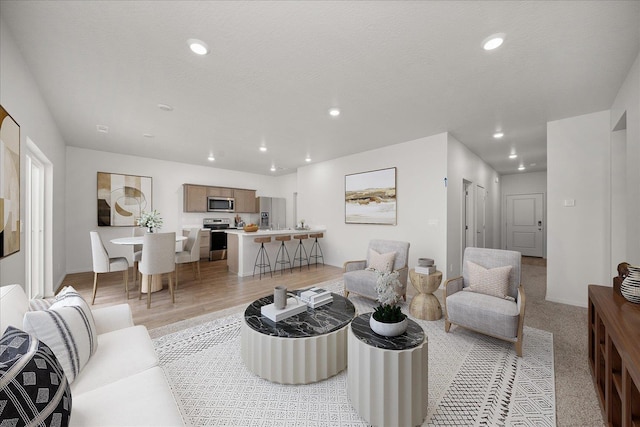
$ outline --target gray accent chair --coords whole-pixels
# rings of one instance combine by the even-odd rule
[[[447,280],[444,289],[445,313],[445,331],[449,332],[451,325],[453,324],[500,339],[514,343],[517,356],[522,356],[523,328],[525,309],[525,298],[524,287],[520,284],[521,276],[521,252],[469,247],[464,250],[462,276]],[[514,298],[514,301],[474,292],[462,290],[469,286],[469,279],[465,261],[470,261],[488,269],[511,265],[512,269],[510,273],[508,295]]]
[[[408,259],[410,243],[408,242],[387,240],[370,240],[367,252],[366,260],[348,261],[344,263],[344,272],[343,277],[345,289],[345,297],[348,297],[350,292],[372,299],[377,299],[377,293],[375,289],[377,273],[371,270],[365,270],[369,265],[369,249],[372,249],[381,254],[392,252],[396,252],[396,256],[394,262],[393,270],[399,272],[398,280],[401,284],[395,290],[397,294],[402,296],[406,302],[406,294],[408,271]]]

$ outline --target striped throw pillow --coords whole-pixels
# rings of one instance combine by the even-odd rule
[[[468,290],[493,296],[505,299],[513,299],[509,294],[509,277],[513,266],[506,266],[489,269],[470,261],[466,261],[466,266],[468,274],[469,280]]]
[[[25,312],[23,324],[25,331],[34,335],[41,341],[47,344],[54,353],[62,366],[69,382],[72,383],[97,349],[97,336],[95,324],[90,308],[84,299],[71,287],[66,287],[56,296],[56,300],[48,310]]]
[[[63,370],[51,349],[46,345],[25,332],[13,327],[9,326],[0,340],[0,425],[15,426],[68,426],[72,403],[71,391]]]

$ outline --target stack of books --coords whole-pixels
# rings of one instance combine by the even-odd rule
[[[292,316],[306,311],[307,307],[306,305],[299,302],[294,298],[287,298],[287,304],[284,309],[276,309],[274,304],[269,304],[261,307],[261,314],[272,321],[277,322],[285,319]]]
[[[428,275],[436,272],[436,267],[433,259],[425,258],[419,258],[418,263],[418,264],[415,268],[416,273]]]
[[[309,289],[300,293],[300,299],[307,304],[307,306],[313,309],[329,303],[333,301],[333,298],[331,292],[321,288],[313,287]]]

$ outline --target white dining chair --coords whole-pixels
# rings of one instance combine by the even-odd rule
[[[136,285],[139,274],[138,265],[141,259],[142,253],[142,245],[132,245],[133,275],[134,273],[134,285]],[[132,237],[144,236],[145,232],[146,232],[145,228],[141,227],[134,227],[132,230]]]
[[[173,287],[173,273],[175,270],[175,256],[176,236],[174,231],[167,233],[146,233],[144,236],[141,261],[138,266],[140,273],[147,276],[147,308],[150,309],[151,297],[151,282],[154,276],[159,276],[157,279],[161,282],[163,273],[169,274],[169,290],[172,298],[172,302],[175,303],[175,295]],[[141,297],[142,283],[140,287],[139,300]]]
[[[200,269],[200,228],[191,228],[186,242],[183,251],[175,253],[176,264],[185,264],[190,263],[192,264],[192,269],[195,277],[199,280],[201,280]],[[176,268],[176,278],[175,289],[177,289],[179,280],[178,278],[179,266],[177,265]],[[197,276],[196,273],[196,268],[197,270]]]
[[[94,304],[97,291],[98,281],[98,274],[111,272],[124,271],[124,278],[125,290],[127,299],[129,298],[128,279],[128,275],[129,263],[125,257],[118,257],[110,258],[98,232],[96,231],[91,231],[90,234],[92,251],[94,278],[94,282],[92,300],[92,305]]]

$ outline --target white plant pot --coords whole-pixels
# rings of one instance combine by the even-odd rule
[[[388,323],[380,322],[374,319],[373,314],[370,318],[370,326],[373,331],[379,335],[390,337],[397,336],[402,334],[406,331],[408,326],[408,322],[406,316],[403,321],[395,323]]]

